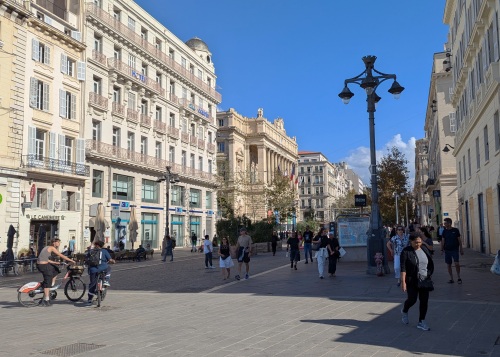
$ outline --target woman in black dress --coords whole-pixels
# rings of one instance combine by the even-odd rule
[[[330,277],[335,277],[336,269],[337,262],[340,255],[339,250],[340,247],[339,242],[337,238],[335,238],[333,234],[329,234],[328,247],[327,245],[328,255],[328,263],[329,261],[328,268],[328,272]]]
[[[300,259],[299,240],[297,234],[297,232],[294,232],[292,236],[293,237],[288,238],[287,243],[287,252],[289,252],[289,255],[291,264],[291,268],[297,270],[297,263]]]

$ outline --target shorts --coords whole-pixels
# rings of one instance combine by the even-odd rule
[[[234,264],[231,257],[230,256],[225,259],[224,260],[221,256],[219,260],[220,268],[230,268],[234,266]]]
[[[43,280],[42,284],[44,288],[48,288],[52,286],[52,279],[60,273],[60,270],[55,266],[49,263],[47,264],[37,264],[37,269],[41,272],[43,276]]]
[[[249,253],[245,251],[245,248],[243,247],[239,247],[237,258],[238,262],[242,262],[249,263],[250,261]]]
[[[458,261],[459,263],[459,250],[445,250],[445,263],[448,264],[452,264],[452,260],[457,263]]]

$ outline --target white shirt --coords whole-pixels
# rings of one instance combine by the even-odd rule
[[[212,242],[208,239],[204,239],[203,244],[204,248],[204,252],[205,254],[213,251],[213,247]]]

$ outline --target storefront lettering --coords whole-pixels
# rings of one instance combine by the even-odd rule
[[[64,220],[65,218],[65,216],[63,215],[59,216],[53,215],[45,215],[41,214],[37,215],[29,215],[29,214],[25,216],[27,219],[38,220]]]

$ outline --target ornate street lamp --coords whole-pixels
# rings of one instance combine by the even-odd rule
[[[370,144],[371,168],[370,166],[371,180],[371,194],[372,196],[371,205],[370,228],[367,245],[368,274],[376,274],[377,270],[374,258],[376,252],[385,252],[386,247],[381,218],[378,199],[378,188],[376,158],[374,117],[375,105],[381,98],[376,94],[376,90],[380,84],[392,78],[393,82],[388,92],[394,95],[397,100],[404,89],[396,80],[396,74],[387,74],[377,71],[374,66],[377,56],[366,56],[362,58],[365,65],[365,70],[357,76],[344,81],[345,86],[339,96],[346,105],[354,95],[348,88],[348,84],[356,84],[365,90],[367,97],[367,110],[369,114]],[[384,253],[384,269],[386,273],[390,273],[386,258],[387,254]]]
[[[170,166],[166,166],[166,172],[163,176],[163,177],[157,179],[156,182],[160,182],[165,181],[166,183],[166,203],[165,226],[165,233],[164,237],[167,237],[169,234],[169,209],[170,204],[169,200],[170,192],[170,184],[172,183],[176,183],[180,181],[177,174],[172,173],[171,171],[171,167]]]

